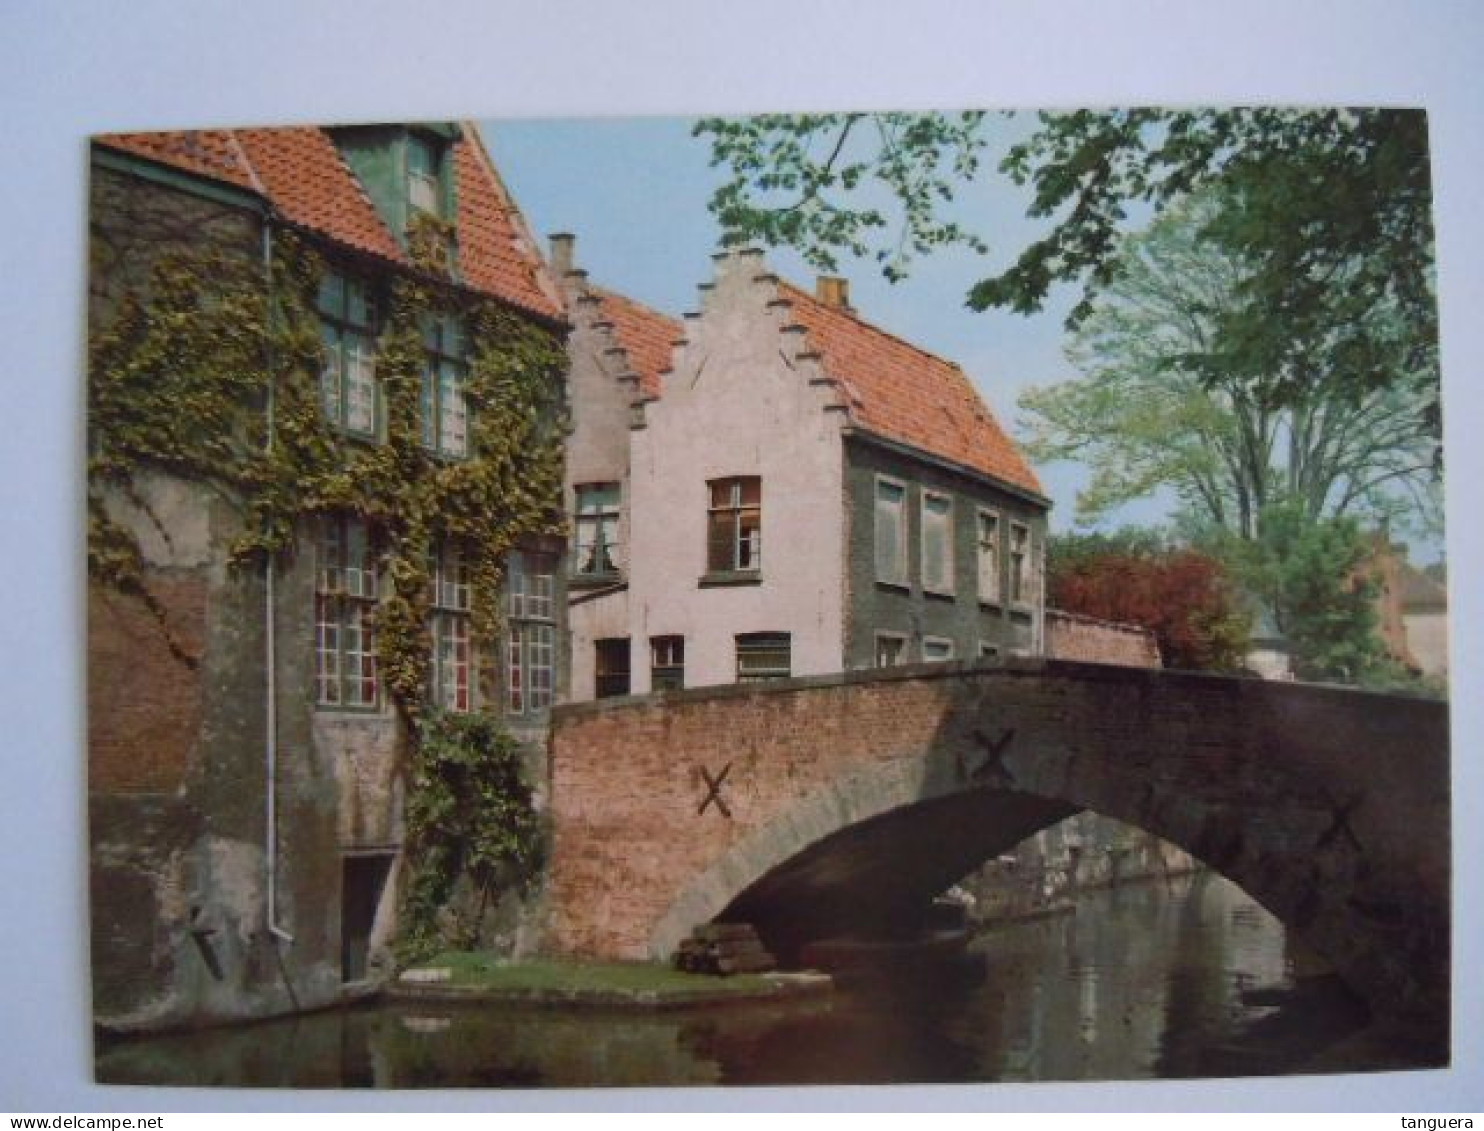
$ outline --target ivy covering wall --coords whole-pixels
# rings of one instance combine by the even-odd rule
[[[150,508],[146,477],[161,472],[206,488],[241,518],[228,561],[237,573],[257,572],[270,557],[290,565],[319,515],[351,515],[365,522],[379,554],[383,584],[375,625],[381,682],[404,725],[407,779],[433,799],[410,799],[408,837],[413,935],[426,936],[436,910],[428,895],[449,890],[451,876],[421,874],[465,866],[467,854],[422,851],[439,839],[416,824],[420,814],[443,812],[442,797],[473,821],[504,822],[489,835],[517,840],[506,867],[477,869],[477,883],[519,877],[540,863],[539,839],[528,790],[506,772],[509,746],[483,730],[448,730],[429,709],[431,553],[443,539],[457,540],[470,571],[473,631],[484,642],[499,640],[501,581],[507,553],[524,539],[565,533],[562,499],[565,352],[557,331],[453,282],[451,227],[425,217],[409,232],[408,249],[416,270],[357,275],[371,286],[381,313],[375,372],[384,408],[384,435],[375,442],[343,436],[326,420],[319,387],[324,358],[315,299],[333,252],[289,227],[273,226],[266,253],[241,241],[177,241],[161,247],[146,277],[136,274],[89,336],[88,566],[93,581],[144,602],[168,638],[167,619],[152,592],[138,532],[120,517],[120,502],[153,524],[168,542],[169,532]],[[419,412],[425,357],[422,330],[427,316],[456,315],[464,325],[469,442],[468,458],[443,458],[424,447]],[[186,665],[200,662],[172,640],[171,647]],[[459,794],[473,780],[477,797]]]

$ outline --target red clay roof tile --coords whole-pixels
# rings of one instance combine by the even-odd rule
[[[233,130],[266,195],[290,221],[329,236],[342,243],[395,262],[405,260],[401,248],[375,210],[370,199],[325,132],[316,128],[279,128]]]
[[[840,382],[852,420],[866,430],[986,474],[1039,495],[1044,493],[1038,477],[960,368],[859,319],[853,312],[827,305],[787,282],[779,284],[782,295],[792,303],[792,317],[807,330],[810,346],[820,354],[825,373]]]
[[[602,316],[613,323],[618,340],[627,352],[631,366],[640,378],[640,390],[646,397],[655,398],[661,396],[661,374],[670,369],[674,342],[684,333],[681,322],[617,293],[593,287],[602,300]]]
[[[454,145],[458,186],[458,228],[461,268],[470,287],[497,295],[527,309],[553,317],[564,315],[554,282],[543,282],[547,268],[518,221],[517,211],[493,163],[473,127],[466,124],[462,138]]]
[[[262,194],[290,221],[320,233],[340,243],[402,265],[408,262],[400,243],[379,216],[366,193],[326,131],[317,126],[100,135],[98,143]],[[544,262],[519,229],[516,211],[493,167],[466,123],[463,138],[455,144],[460,264],[467,286],[552,319],[563,316],[553,288],[541,284]]]

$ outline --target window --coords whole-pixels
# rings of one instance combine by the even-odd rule
[[[596,640],[596,699],[630,694],[630,647],[628,638],[611,638]]]
[[[907,640],[904,635],[889,633],[877,633],[875,639],[875,667],[880,668],[896,666],[904,662]]]
[[[708,572],[755,572],[760,569],[761,547],[761,482],[759,477],[738,477],[709,482],[708,539]]]
[[[986,642],[981,642],[979,646],[979,655],[980,659],[991,660],[998,660],[1001,656],[1001,651],[999,645]]]
[[[614,483],[580,485],[576,487],[576,551],[573,568],[578,576],[604,575],[618,572],[618,526],[620,510],[620,486]]]
[[[945,638],[924,637],[922,647],[923,660],[928,662],[952,660],[954,656],[954,646],[953,641]]]
[[[372,438],[378,432],[378,400],[375,376],[375,360],[372,307],[365,286],[329,272],[322,281],[318,299],[325,364],[321,374],[322,405],[326,418],[334,428]]]
[[[439,217],[442,213],[441,147],[431,139],[414,135],[408,137],[407,168],[408,202],[413,210]]]
[[[360,520],[330,515],[320,520],[316,548],[316,702],[324,706],[372,708],[379,702],[374,615],[378,592],[376,568],[366,526]]]
[[[1026,603],[1031,599],[1030,570],[1030,529],[1025,524],[1010,522],[1010,599],[1012,603]]]
[[[950,595],[954,590],[953,521],[952,500],[944,495],[924,491],[922,498],[921,560],[923,590]]]
[[[507,561],[506,591],[507,595],[506,698],[508,713],[514,715],[536,714],[548,710],[553,701],[555,660],[555,561],[553,556],[531,552],[512,552]]]
[[[908,584],[907,569],[907,531],[905,519],[905,505],[906,489],[902,484],[887,479],[877,479],[875,505],[875,543],[876,577],[879,582],[904,586]]]
[[[435,315],[425,318],[423,326],[425,361],[420,400],[423,444],[430,450],[446,456],[465,457],[469,449],[469,414],[465,396],[465,368],[463,360],[462,328],[458,319],[450,315]]]
[[[453,712],[466,713],[472,709],[472,684],[470,634],[471,617],[470,585],[467,564],[458,544],[444,543],[433,556],[430,568],[431,631],[433,643],[431,674],[431,697],[434,705]]]
[[[788,678],[791,674],[791,639],[788,633],[765,632],[759,633],[741,634],[736,637],[737,679],[739,683],[757,682],[771,679]]]
[[[1001,575],[999,542],[1000,534],[1000,522],[998,514],[980,509],[978,513],[978,595],[980,600],[997,604],[1001,599]]]
[[[653,691],[676,690],[684,688],[684,637],[676,635],[652,637],[650,641],[651,649],[651,686]]]

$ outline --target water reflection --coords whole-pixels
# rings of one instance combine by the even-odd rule
[[[1200,874],[1083,896],[1076,913],[994,929],[973,944],[986,963],[982,980],[894,978],[852,987],[825,1000],[659,1013],[462,1006],[374,1006],[226,1030],[120,1043],[99,1052],[98,1073],[102,1081],[312,1087],[537,1086],[1083,1080],[1293,1071],[1361,1020],[1344,1000],[1291,999],[1286,1005],[1256,1004],[1243,995],[1252,989],[1286,990],[1292,983],[1282,927],[1239,890],[1217,877]],[[1251,1027],[1277,1020],[1289,1022],[1255,1038]]]

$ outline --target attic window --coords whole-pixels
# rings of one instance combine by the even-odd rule
[[[407,160],[407,191],[409,204],[414,211],[441,218],[443,197],[441,172],[442,158],[441,147],[432,139],[416,135],[408,137]]]

